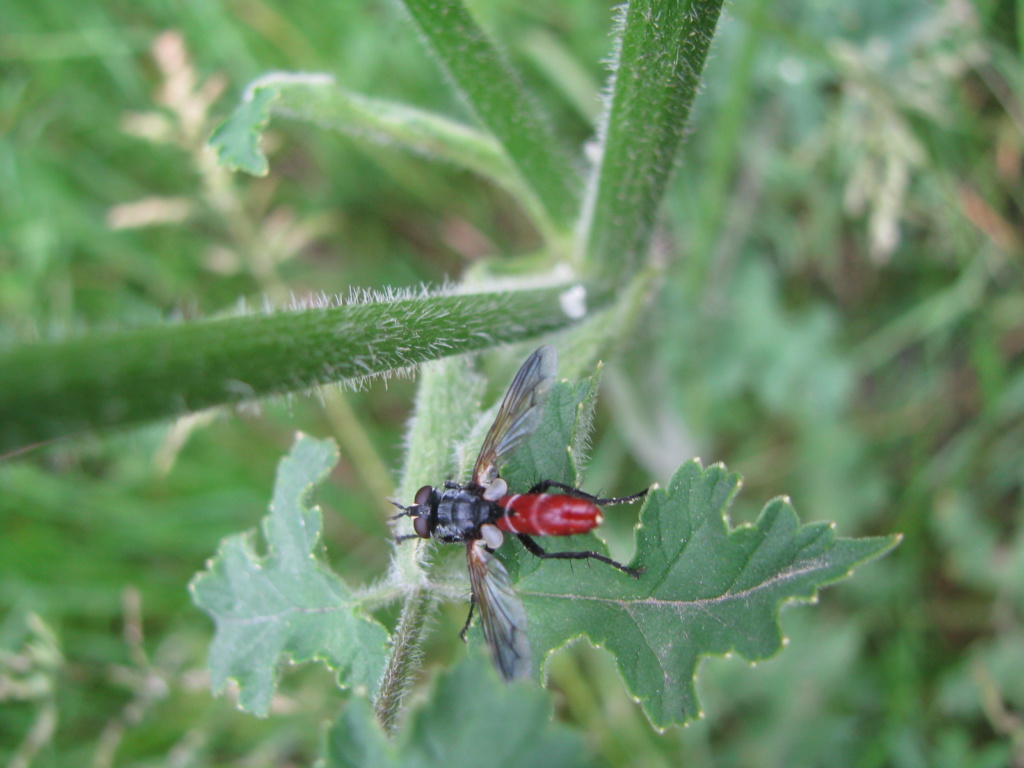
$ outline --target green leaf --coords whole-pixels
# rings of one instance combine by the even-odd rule
[[[613,653],[630,693],[639,700],[652,723],[660,728],[685,722],[700,715],[693,682],[700,657],[737,652],[752,661],[768,658],[782,647],[777,615],[784,601],[814,599],[818,588],[848,576],[854,566],[883,554],[899,543],[896,536],[856,539],[836,538],[831,523],[800,524],[789,501],[777,498],[766,506],[755,524],[729,529],[725,512],[739,486],[739,477],[718,464],[703,470],[696,460],[681,466],[667,489],[652,490],[641,514],[635,555],[630,564],[647,568],[638,580],[599,565],[574,570],[559,562],[540,563],[519,557],[519,590],[527,609],[536,663],[540,664],[547,654],[582,635]],[[551,549],[580,549],[579,540],[544,540]]]
[[[549,393],[541,422],[534,433],[515,453],[501,471],[501,475],[514,491],[524,492],[541,480],[551,480],[576,485],[581,481],[579,470],[582,459],[583,444],[588,433],[596,398],[600,373],[599,369],[590,377],[574,385],[564,381],[557,382]]]
[[[854,539],[835,538],[833,526],[824,522],[801,525],[787,499],[770,501],[755,524],[731,529],[725,516],[740,480],[719,464],[705,470],[694,460],[681,467],[666,490],[653,489],[640,515],[633,566],[645,566],[645,573],[637,580],[599,563],[544,562],[528,554],[512,536],[498,552],[527,606],[530,638],[538,671],[549,654],[582,635],[613,652],[628,688],[658,728],[685,722],[699,715],[693,680],[701,656],[737,652],[751,660],[767,659],[782,647],[777,615],[786,600],[813,600],[819,588],[847,576],[853,567],[885,553],[897,544],[898,536]],[[596,396],[597,373],[577,385],[559,382],[552,388],[538,429],[501,470],[511,489],[523,492],[541,478],[576,482],[581,440]],[[541,544],[550,551],[587,550],[608,553],[598,536],[589,534],[570,538],[548,537]],[[477,446],[494,416],[493,409],[481,417],[470,445]],[[477,626],[470,634],[473,646],[483,642]]]
[[[256,176],[265,176],[268,172],[268,164],[266,156],[260,147],[260,138],[270,118],[269,106],[277,94],[273,89],[256,89],[249,90],[242,103],[223,124],[216,129],[208,142],[214,150],[220,164],[232,170],[241,170]]]
[[[458,0],[404,0],[405,5],[433,50],[480,121],[500,142],[527,185],[534,190],[552,221],[566,229],[571,229],[578,211],[580,183],[578,174],[550,128],[548,121],[523,86],[520,78],[478,25],[464,4]]]
[[[134,424],[148,420],[174,417],[206,408],[311,389],[319,385],[394,371],[440,357],[525,339],[569,325],[579,319],[575,306],[564,307],[563,297],[579,285],[562,286],[509,292],[407,297],[377,296],[373,302],[338,305],[332,299],[315,299],[306,310],[221,318],[75,338],[62,341],[0,348],[0,452],[84,430]],[[610,299],[608,293],[588,292],[588,308],[597,309]]]
[[[323,768],[388,768],[393,765],[408,768],[475,768],[479,766],[529,766],[533,768],[572,768],[593,765],[585,756],[581,737],[563,726],[552,723],[550,698],[543,691],[524,683],[504,684],[481,653],[471,653],[436,681],[426,699],[409,712],[406,720],[389,741],[374,717],[366,700],[356,697],[349,701],[328,732]]]
[[[448,118],[398,103],[368,97],[343,90],[328,74],[270,73],[252,82],[245,91],[242,102],[224,124],[216,130],[210,140],[221,163],[230,168],[260,175],[267,174],[268,160],[259,147],[259,141],[272,115],[301,120],[377,143],[401,147],[427,157],[452,164],[483,176],[504,189],[517,200],[542,231],[551,231],[552,224],[539,200],[511,162],[499,142],[492,136]]]
[[[596,277],[613,282],[621,280],[646,253],[669,175],[673,169],[723,0],[632,0],[623,11],[608,105],[601,132],[604,138],[600,162],[591,180],[584,217],[586,233],[585,254]]]
[[[501,475],[513,492],[525,492],[541,480],[552,480],[576,486],[580,484],[583,447],[593,415],[600,376],[600,367],[591,376],[574,385],[564,380],[555,383],[549,393],[542,418],[535,431],[501,468]],[[521,560],[536,566],[536,558],[526,552],[520,543],[510,536],[507,545],[498,550],[498,555],[514,580],[518,576]],[[463,452],[466,457],[474,457],[496,415],[500,401],[480,416]],[[605,551],[604,543],[592,535],[572,537],[576,549]],[[482,642],[482,635],[477,627],[470,635],[477,642]],[[463,466],[467,473],[472,460]],[[465,480],[465,472],[459,476]]]
[[[414,412],[407,431],[407,456],[396,498],[410,504],[418,487],[440,484],[440,478],[458,477],[458,449],[477,418],[485,380],[475,371],[473,359],[466,356],[432,362],[422,367]],[[409,542],[404,546],[398,547],[392,562],[392,579],[409,587],[398,625],[393,635],[388,665],[374,707],[376,718],[389,730],[395,726],[421,657],[420,648],[436,598],[432,591],[424,586],[424,571],[427,556],[435,564],[439,558],[426,554],[427,547]],[[407,520],[398,526],[397,533],[412,534],[412,525]],[[464,569],[464,556],[459,565]]]
[[[254,532],[226,538],[204,572],[197,575],[190,586],[194,602],[215,620],[216,632],[210,651],[211,686],[220,693],[229,679],[238,682],[240,708],[258,715],[266,715],[276,684],[276,674],[281,662],[322,661],[338,671],[339,685],[374,691],[384,667],[387,633],[383,627],[362,611],[350,588],[326,565],[321,537],[322,519],[319,509],[308,504],[313,487],[326,477],[338,460],[337,448],[331,440],[318,440],[299,434],[289,455],[280,462],[269,513],[262,525],[268,554],[258,555]]]
[[[353,696],[346,704],[327,732],[324,758],[317,764],[319,768],[363,768],[367,766],[382,768],[397,764],[397,749],[390,742],[381,725],[375,718],[373,708],[365,697]]]

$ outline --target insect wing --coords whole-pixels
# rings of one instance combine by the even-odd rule
[[[538,425],[543,414],[544,402],[554,382],[557,369],[557,353],[551,345],[544,345],[531,354],[520,368],[502,402],[494,422],[484,440],[474,468],[473,482],[485,487],[496,478],[502,461],[508,456],[532,434]]]
[[[527,624],[525,609],[511,582],[508,572],[500,561],[486,549],[482,541],[476,540],[468,544],[467,551],[468,568],[473,595],[478,608],[484,637],[490,649],[496,666],[506,680],[528,677],[531,673],[531,651],[526,630]]]

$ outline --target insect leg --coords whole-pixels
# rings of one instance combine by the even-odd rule
[[[396,544],[399,544],[407,540],[412,539],[417,539],[422,537],[416,534],[407,534],[405,535],[396,535],[393,539]]]
[[[577,551],[547,552],[530,536],[526,534],[517,534],[519,539],[530,553],[542,559],[565,559],[569,560],[582,559],[594,559],[612,566],[636,579],[645,571],[644,567],[636,568],[630,568],[604,555],[591,551]]]
[[[466,641],[466,635],[471,623],[476,603],[476,595],[471,593],[470,608],[464,625],[459,634],[461,640],[465,643]]]
[[[556,488],[571,496],[584,499],[599,506],[609,505],[632,502],[642,498],[647,494],[649,489],[644,489],[634,494],[622,497],[600,498],[567,484],[549,480],[542,480],[535,485],[527,492],[531,494],[541,493],[551,488]]]

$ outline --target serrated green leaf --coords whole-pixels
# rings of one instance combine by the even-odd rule
[[[593,765],[585,756],[581,737],[564,727],[551,722],[550,698],[543,692],[525,683],[504,684],[481,653],[471,653],[452,669],[439,677],[426,700],[414,708],[391,740],[387,739],[367,703],[358,697],[350,701],[328,731],[325,757],[321,768],[388,768],[393,765],[408,768],[475,768],[479,766],[529,766],[533,768],[571,768]]]
[[[586,461],[600,381],[603,367],[603,363],[599,363],[593,372],[576,386],[574,409],[574,418],[570,432],[569,454],[575,473],[575,485],[581,483],[583,468]]]
[[[579,487],[581,480],[580,467],[584,442],[591,422],[596,401],[601,369],[597,368],[588,378],[575,384],[564,380],[556,382],[549,393],[542,418],[535,431],[501,469],[501,475],[513,492],[525,492],[541,480],[552,480]],[[498,550],[498,554],[514,581],[518,578],[520,563],[535,568],[540,561],[530,554],[512,537],[508,537],[510,543]],[[605,544],[594,535],[579,535],[572,538],[573,548],[608,553]],[[495,417],[492,409],[480,419],[485,429]],[[473,636],[481,640],[480,632],[474,632]]]
[[[589,423],[591,413],[596,400],[598,377],[596,375],[574,385],[564,381],[557,382],[551,389],[546,402],[542,419],[536,430],[501,469],[501,476],[515,492],[524,492],[540,480],[551,480],[576,485],[579,481],[575,450],[581,446],[575,437],[581,434],[580,426]]]
[[[801,525],[788,501],[780,498],[768,504],[755,524],[730,530],[725,511],[739,486],[739,477],[718,464],[705,470],[694,460],[681,467],[667,489],[652,491],[641,513],[635,555],[630,564],[647,568],[638,581],[598,562],[542,561],[528,554],[511,536],[498,553],[522,596],[529,618],[529,634],[538,671],[547,655],[582,635],[613,652],[629,690],[642,704],[651,722],[660,727],[686,722],[700,714],[693,682],[700,657],[736,651],[751,660],[767,659],[782,647],[777,615],[782,604],[792,599],[811,600],[819,588],[847,576],[854,566],[885,553],[895,545],[899,537],[840,539],[828,523]],[[502,469],[502,476],[513,490],[526,490],[540,477],[574,483],[575,465],[569,447],[578,445],[594,402],[597,374],[574,386],[562,380],[553,387],[537,430]],[[549,536],[540,542],[548,551],[589,550],[607,554],[605,544],[594,534],[566,538]],[[483,642],[478,628],[470,632],[474,646]],[[488,427],[492,414],[482,418]]]
[[[790,502],[778,498],[767,505],[754,525],[730,529],[724,514],[739,485],[739,477],[718,464],[703,470],[696,460],[682,466],[666,489],[653,490],[642,509],[633,564],[647,568],[637,580],[609,568],[566,568],[564,563],[538,563],[520,559],[518,588],[527,609],[536,663],[574,638],[584,636],[613,653],[630,693],[637,698],[654,725],[661,727],[685,722],[700,715],[693,682],[700,657],[737,652],[751,661],[767,658],[782,648],[777,613],[785,600],[812,600],[818,588],[847,576],[853,567],[889,551],[898,541],[898,536],[854,539],[835,538],[833,527],[826,523],[800,524]],[[544,540],[551,549],[579,549],[578,540]]]
[[[270,117],[270,103],[278,96],[275,88],[257,88],[251,90],[227,120],[216,129],[210,139],[209,144],[214,150],[220,164],[232,170],[241,170],[256,176],[265,176],[268,172],[268,161],[260,146],[260,139]]]
[[[321,538],[322,520],[320,509],[308,503],[313,487],[325,478],[338,460],[337,446],[330,440],[317,440],[300,434],[288,455],[279,464],[270,512],[261,524],[268,551],[263,557],[256,552],[255,532],[226,538],[205,571],[196,576],[190,586],[194,602],[215,620],[216,632],[210,651],[211,687],[219,693],[229,679],[238,682],[240,708],[258,715],[266,715],[276,683],[276,674],[281,661],[322,661],[338,671],[339,685],[374,691],[384,666],[387,634],[383,627],[361,610],[348,585],[326,566]]]

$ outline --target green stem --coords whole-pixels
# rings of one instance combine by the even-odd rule
[[[149,420],[174,417],[214,406],[303,391],[327,383],[384,373],[442,357],[529,338],[565,327],[578,319],[576,304],[564,302],[566,286],[522,291],[425,297],[380,303],[357,304],[218,319],[78,338],[52,343],[20,345],[0,351],[0,452],[90,429],[131,425]],[[598,308],[609,300],[608,294],[588,293],[589,308]]]
[[[690,111],[722,5],[722,0],[632,0],[625,9],[608,110],[604,120],[602,157],[591,180],[584,211],[584,255],[594,276],[613,284],[630,274],[647,252],[661,201],[683,137]]]
[[[397,717],[401,709],[405,696],[411,687],[422,656],[422,646],[427,620],[435,604],[429,592],[422,588],[416,588],[409,594],[404,605],[399,623],[391,639],[390,654],[381,685],[374,703],[375,716],[386,731],[393,731],[397,724]]]
[[[444,117],[398,103],[371,98],[339,89],[332,82],[326,85],[319,81],[304,83],[292,75],[269,75],[259,79],[260,87],[274,87],[279,95],[268,107],[274,114],[313,122],[324,127],[371,139],[383,144],[395,144],[430,158],[435,158],[472,171],[503,188],[518,202],[547,241],[557,241],[563,232],[552,221],[546,206],[537,196],[533,187],[526,182],[502,146],[491,134],[466,126]]]
[[[580,187],[578,174],[540,110],[523,86],[518,75],[491,42],[461,0],[404,0],[404,4],[479,120],[500,142],[515,167],[546,208],[549,218],[562,227],[570,228],[578,212]]]
[[[484,383],[466,357],[431,363],[422,367],[414,412],[406,438],[407,454],[397,499],[410,500],[416,488],[452,475],[456,444],[470,429],[477,414]],[[429,613],[435,599],[425,585],[429,579],[433,561],[429,545],[408,542],[395,552],[390,581],[411,586],[392,640],[386,669],[375,704],[375,712],[383,727],[390,730],[418,666]]]

